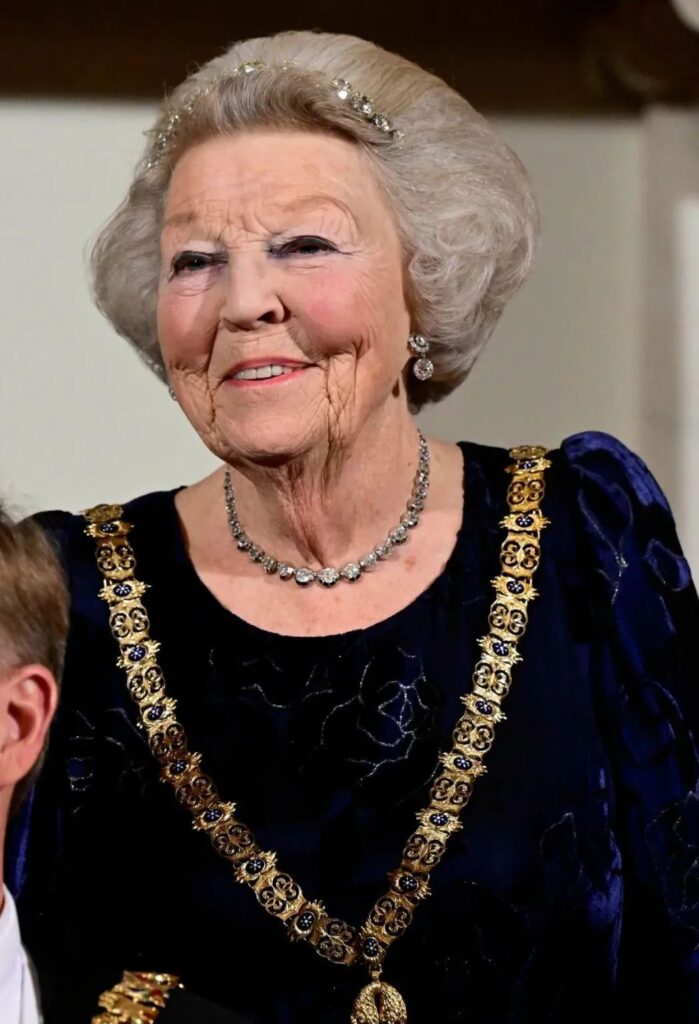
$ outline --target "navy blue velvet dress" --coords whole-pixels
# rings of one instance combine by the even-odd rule
[[[699,1021],[699,795],[698,784],[699,684],[695,659],[699,604],[666,500],[644,463],[615,438],[591,431],[569,437],[553,452],[543,509],[549,518],[528,629],[489,762],[431,884],[433,892],[388,954],[384,975],[406,998],[411,1024],[572,1024],[608,1012],[636,1022]],[[369,629],[311,639],[268,634],[225,610],[197,578],[183,544],[171,491],[147,494],[126,505],[140,577],[151,585],[145,599],[168,682],[194,749],[202,751],[209,772],[264,848],[278,851],[280,864],[332,912],[359,926],[384,887],[427,796],[440,750],[447,749],[487,623],[506,507],[508,451],[466,442],[464,518],[452,556],[441,575],[412,604]],[[346,1024],[365,972],[325,962],[306,943],[290,944],[285,927],[264,912],[162,783],[140,732],[107,622],[92,545],[78,516],[50,512],[41,517],[61,546],[71,583],[72,620],[62,701],[43,774],[14,832],[10,884],[18,900],[25,940],[39,968],[48,1024],[87,1024],[100,993],[128,968],[177,972],[191,990],[261,1024]]]

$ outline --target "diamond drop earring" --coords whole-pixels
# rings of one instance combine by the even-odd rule
[[[177,397],[173,388],[172,385],[168,385],[168,391],[169,395],[172,400],[177,401]]]
[[[414,363],[412,369],[413,374],[418,380],[423,381],[429,380],[433,376],[434,368],[432,361],[428,357],[429,347],[429,343],[423,335],[416,333],[410,333],[408,340],[408,345],[412,353],[418,357]]]

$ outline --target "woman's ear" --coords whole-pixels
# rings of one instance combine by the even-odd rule
[[[50,724],[56,708],[58,689],[54,675],[45,667],[37,663],[12,668],[0,674],[0,789],[13,786],[30,772],[41,756]]]

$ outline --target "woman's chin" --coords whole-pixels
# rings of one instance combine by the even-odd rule
[[[306,455],[314,446],[314,437],[317,437],[317,443],[321,445],[323,437],[327,438],[327,431],[303,429],[303,425],[298,419],[288,423],[282,422],[270,423],[267,416],[267,422],[256,423],[254,418],[243,425],[228,425],[219,454],[223,455],[225,461],[229,461],[223,449],[230,453],[230,461],[243,460],[246,462],[269,466],[281,465],[294,459]]]

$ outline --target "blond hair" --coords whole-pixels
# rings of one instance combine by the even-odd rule
[[[58,683],[62,673],[68,624],[68,594],[62,569],[50,539],[33,521],[27,520],[14,524],[0,506],[0,674],[20,665],[40,664],[48,668]],[[30,773],[16,785],[12,800],[12,811],[17,807],[29,789],[40,767],[41,757]]]

